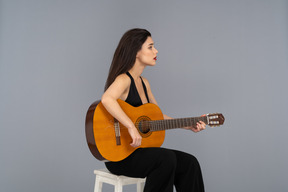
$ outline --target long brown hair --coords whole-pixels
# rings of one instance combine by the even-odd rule
[[[136,55],[139,50],[141,50],[143,44],[147,39],[150,35],[151,38],[151,33],[145,29],[135,28],[128,31],[124,34],[120,40],[118,45],[115,51],[111,65],[109,71],[104,90],[106,91],[108,88],[114,81],[118,75],[128,72],[133,66],[135,62],[136,58]]]

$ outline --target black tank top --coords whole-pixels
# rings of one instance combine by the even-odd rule
[[[143,104],[139,94],[138,92],[133,78],[129,72],[126,72],[126,74],[130,77],[131,81],[129,92],[127,97],[125,101],[126,102],[135,107],[137,107]],[[146,87],[144,83],[142,78],[140,77],[142,82],[143,88],[148,102],[149,104],[149,100]]]

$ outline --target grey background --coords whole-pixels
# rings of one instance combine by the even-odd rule
[[[181,150],[195,155],[201,163],[206,190],[212,192],[281,192],[288,191],[287,135],[288,95],[287,86],[288,54],[288,3],[284,0],[237,0],[169,1],[138,1],[130,0],[120,1],[64,0],[60,1],[32,0],[1,0],[0,5],[0,138],[0,192],[10,192],[93,191],[94,179],[93,170],[104,167],[103,163],[98,161],[90,154],[86,142],[84,128],[86,111],[91,103],[101,97],[109,66],[115,49],[122,34],[130,28],[139,27],[149,29],[159,51],[157,65],[146,69],[143,75],[148,78],[155,96],[164,113],[174,117],[197,116],[204,113],[221,112],[226,116],[226,125],[196,134],[183,130],[175,130],[167,131],[167,136],[163,146]],[[114,191],[110,185],[104,185],[105,191]],[[128,186],[125,191],[135,191],[134,186]]]

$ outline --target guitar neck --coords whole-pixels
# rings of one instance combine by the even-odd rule
[[[208,124],[208,120],[206,116],[202,116],[204,117],[197,117],[183,118],[169,119],[165,120],[161,120],[149,121],[148,126],[151,132],[152,131],[159,131],[171,129],[188,127],[190,126],[194,126],[198,123],[196,122],[202,121],[206,124]]]

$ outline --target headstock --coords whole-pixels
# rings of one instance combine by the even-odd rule
[[[219,126],[219,125],[223,125],[223,124],[225,120],[224,116],[220,113],[214,113],[212,114],[207,114],[207,122],[208,122],[207,124],[212,127]]]

